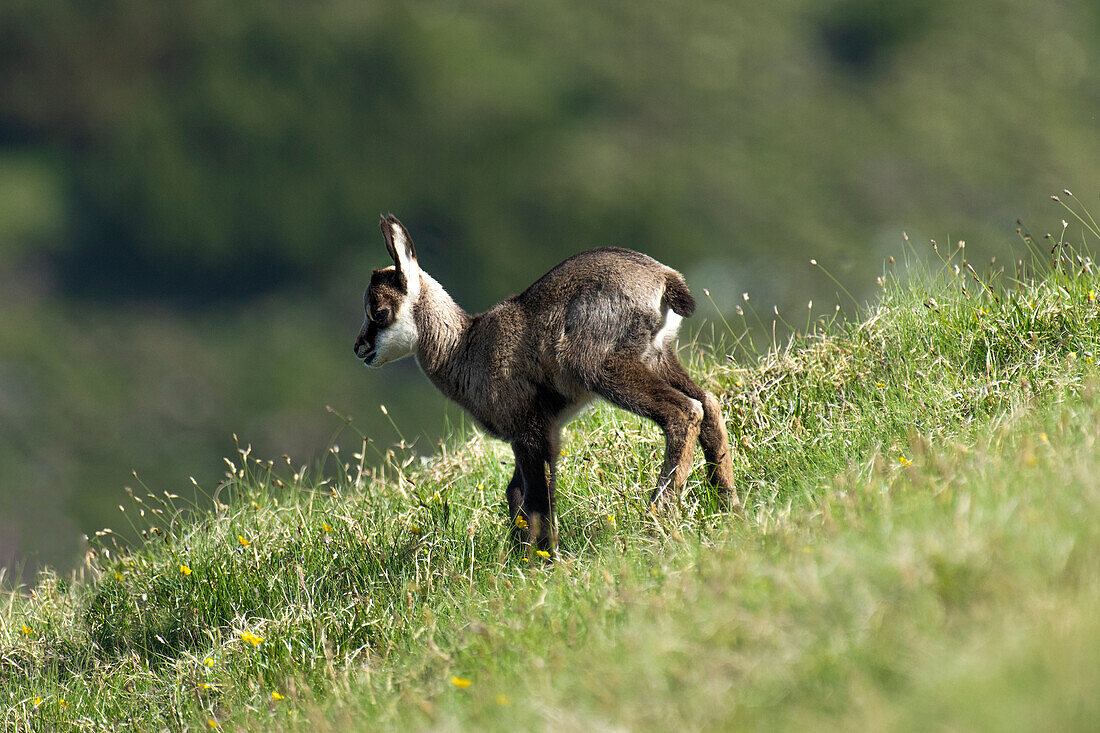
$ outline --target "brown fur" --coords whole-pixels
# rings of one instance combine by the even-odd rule
[[[733,509],[741,508],[734,487],[729,441],[717,399],[694,383],[678,359],[675,349],[675,315],[690,316],[696,305],[681,275],[645,254],[618,248],[593,249],[568,258],[525,290],[478,315],[467,315],[432,278],[419,269],[409,233],[394,217],[382,217],[381,226],[395,267],[375,271],[364,297],[366,319],[355,345],[355,354],[371,365],[385,349],[386,329],[415,334],[415,356],[426,375],[446,395],[466,409],[489,433],[512,444],[517,468],[506,490],[511,518],[524,517],[541,546],[556,545],[554,517],[555,469],[561,425],[596,395],[657,423],[666,436],[666,459],[650,502],[657,507],[680,500],[690,468],[694,442],[700,441],[707,464],[707,477]],[[419,278],[415,303],[408,303],[409,278]],[[670,317],[674,322],[660,343],[653,342]],[[412,306],[411,316],[401,308]]]

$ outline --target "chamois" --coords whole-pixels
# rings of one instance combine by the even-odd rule
[[[488,433],[511,444],[516,467],[505,492],[513,527],[527,525],[527,540],[547,549],[557,546],[557,529],[554,517],[556,464],[562,425],[596,396],[657,423],[666,437],[666,457],[650,501],[656,509],[682,498],[697,438],[707,463],[707,477],[730,509],[741,509],[734,486],[729,440],[717,399],[694,382],[677,357],[675,339],[681,319],[693,314],[696,305],[681,274],[644,254],[614,246],[588,250],[566,259],[521,293],[510,297],[475,316],[464,311],[433,277],[420,269],[412,240],[403,224],[392,216],[382,216],[380,225],[393,265],[374,271],[364,295],[365,320],[354,345],[355,355],[371,368],[415,354],[419,366],[440,391],[463,407]]]

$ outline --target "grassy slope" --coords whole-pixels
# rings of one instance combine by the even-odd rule
[[[1100,464],[1095,445],[1100,419],[1093,360],[1100,351],[1099,279],[1047,267],[1036,279],[984,278],[989,289],[948,266],[886,286],[880,303],[859,323],[831,323],[746,367],[707,353],[692,367],[722,398],[739,447],[735,468],[749,505],[744,521],[719,513],[706,489],[693,493],[675,517],[647,517],[641,504],[660,458],[660,435],[634,417],[602,407],[587,414],[570,431],[561,468],[562,557],[551,565],[509,553],[499,493],[508,473],[506,448],[478,437],[426,462],[397,448],[383,473],[363,476],[360,459],[335,450],[324,472],[298,471],[240,454],[211,510],[179,511],[172,497],[135,496],[125,514],[150,527],[149,544],[130,553],[114,547],[108,534],[76,583],[44,574],[31,594],[11,596],[0,610],[0,689],[5,727],[208,728],[308,726],[322,730],[533,725],[575,728],[730,728],[813,723],[815,727],[923,727],[931,721],[977,728],[1091,728],[1100,720],[1097,603],[1100,599]]]

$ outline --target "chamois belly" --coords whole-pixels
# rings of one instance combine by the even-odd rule
[[[548,428],[558,430],[585,409],[594,400],[594,395],[578,386],[567,395],[554,387],[540,385],[534,387],[523,397],[508,393],[498,394],[476,406],[466,406],[469,413],[486,432],[496,438],[510,442],[517,440],[525,433],[539,433]]]

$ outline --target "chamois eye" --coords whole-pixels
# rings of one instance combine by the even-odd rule
[[[391,310],[388,308],[379,308],[375,313],[373,319],[375,323],[381,326],[389,325]]]

